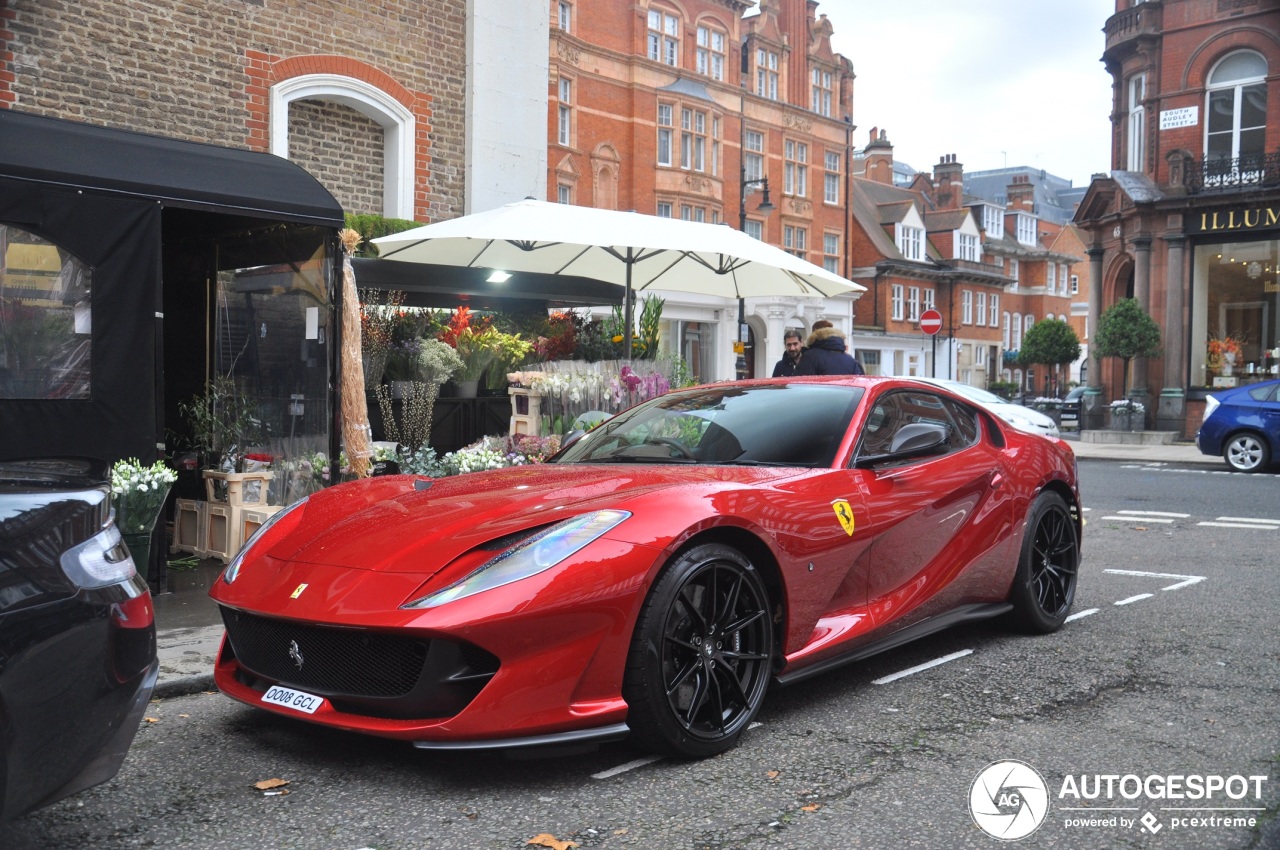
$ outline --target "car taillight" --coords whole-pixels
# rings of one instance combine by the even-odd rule
[[[1207,420],[1217,407],[1220,406],[1220,401],[1212,395],[1206,396],[1206,404],[1202,421]]]
[[[64,573],[79,587],[88,589],[105,587],[129,580],[137,574],[137,569],[117,527],[112,523],[92,537],[62,553],[60,563]]]

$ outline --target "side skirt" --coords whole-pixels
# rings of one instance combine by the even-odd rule
[[[775,681],[781,685],[790,685],[837,668],[895,648],[964,622],[993,618],[1010,611],[1013,607],[1009,602],[968,605],[920,622],[873,642],[856,647],[847,652],[775,677]]]
[[[414,747],[425,750],[446,751],[464,751],[495,750],[545,746],[553,746],[591,742],[596,743],[623,739],[630,734],[629,727],[624,723],[603,727],[519,738],[493,739],[485,739],[466,741],[413,741]]]

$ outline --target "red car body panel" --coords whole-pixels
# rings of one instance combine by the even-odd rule
[[[780,674],[826,660],[962,605],[999,602],[1008,597],[1028,507],[1041,489],[1052,485],[1078,506],[1074,456],[1066,443],[1019,432],[983,413],[983,435],[974,446],[939,457],[880,471],[848,468],[871,399],[894,388],[921,388],[904,380],[861,377],[837,381],[866,391],[830,469],[723,466],[550,464],[489,471],[431,481],[412,476],[387,476],[336,486],[311,497],[299,516],[255,541],[234,584],[219,580],[210,594],[226,611],[294,623],[459,641],[498,658],[497,672],[461,710],[447,717],[388,718],[341,711],[328,700],[309,716],[261,702],[264,684],[244,674],[232,646],[226,641],[215,668],[216,683],[228,696],[264,709],[353,731],[421,741],[507,739],[600,727],[626,721],[621,682],[640,608],[661,569],[690,541],[710,532],[752,548],[758,567],[771,578],[782,614]],[[493,557],[490,541],[605,508],[631,512],[630,517],[565,561],[534,576],[429,609],[403,606],[462,578]],[[840,499],[853,511],[852,534],[836,516]]]

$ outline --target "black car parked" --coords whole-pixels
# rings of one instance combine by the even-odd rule
[[[1060,413],[1060,428],[1064,430],[1079,429],[1082,406],[1082,398],[1086,389],[1083,384],[1074,388],[1065,396]]]
[[[0,821],[14,818],[114,777],[133,741],[157,677],[154,611],[147,583],[138,573],[113,519],[107,464],[81,457],[0,462]]]

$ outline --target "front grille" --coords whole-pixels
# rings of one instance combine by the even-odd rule
[[[223,608],[222,614],[231,644],[242,666],[263,677],[328,694],[346,694],[359,697],[397,697],[406,695],[415,688],[422,674],[431,641],[356,629],[340,629],[265,618]]]

